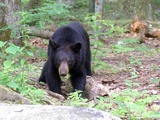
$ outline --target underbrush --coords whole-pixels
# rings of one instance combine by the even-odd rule
[[[160,118],[160,116],[159,105],[154,103],[160,99],[160,96],[158,95],[150,95],[147,90],[141,91],[135,90],[129,87],[136,85],[133,83],[126,83],[127,86],[128,84],[128,88],[120,92],[112,94],[108,97],[97,97],[97,103],[93,102],[88,102],[88,100],[84,98],[78,97],[79,91],[70,94],[68,98],[65,102],[64,105],[84,107],[90,107],[102,110],[107,111],[113,114],[114,115],[121,117],[122,119],[133,120],[145,119],[146,120],[152,119],[156,119]]]
[[[19,93],[33,101],[33,103],[39,103],[42,99],[43,101],[44,96],[46,93],[42,90],[36,88],[28,84],[27,83],[27,74],[32,66],[33,65],[27,64],[26,56],[27,57],[33,57],[33,54],[25,49],[25,47],[21,47],[17,46],[12,43],[9,43],[0,41],[0,60],[2,64],[1,68],[0,69],[0,84],[8,87]]]

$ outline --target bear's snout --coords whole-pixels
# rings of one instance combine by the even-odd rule
[[[60,64],[59,69],[59,75],[62,76],[66,76],[68,74],[69,70],[68,65],[66,61],[64,61]]]

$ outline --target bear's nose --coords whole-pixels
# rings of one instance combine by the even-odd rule
[[[67,62],[63,61],[65,62],[62,62],[59,68],[59,75],[64,77],[65,76],[67,75],[69,70]]]
[[[65,70],[60,72],[60,76],[64,77],[65,75],[66,77],[67,73]]]

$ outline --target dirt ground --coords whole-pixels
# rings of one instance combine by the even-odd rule
[[[150,53],[146,52],[146,53],[138,51],[135,51],[123,53],[117,53],[119,54],[112,52],[108,54],[108,55],[103,58],[106,63],[107,64],[114,67],[114,69],[117,69],[117,72],[112,72],[112,70],[108,70],[97,72],[98,73],[94,75],[95,79],[96,80],[97,80],[103,84],[109,84],[107,85],[110,89],[111,90],[115,90],[117,91],[122,90],[127,88],[129,86],[126,86],[126,82],[129,81],[132,83],[139,83],[139,85],[137,86],[133,86],[133,89],[144,90],[149,90],[150,92],[150,94],[158,94],[160,95],[160,48],[160,40],[156,39],[147,39],[146,37],[145,43],[139,44],[135,44],[138,46],[142,46],[144,45],[148,47]],[[126,38],[126,35],[114,39],[114,44],[116,44],[121,40],[124,38]],[[153,80],[154,79],[158,79],[159,81],[159,82],[154,83]],[[111,46],[109,44],[105,44],[106,48],[107,47]],[[110,42],[112,40],[111,38]],[[127,36],[128,37],[131,35]]]

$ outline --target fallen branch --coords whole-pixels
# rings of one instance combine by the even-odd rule
[[[49,95],[53,97],[63,101],[64,100],[66,99],[61,95],[57,93],[47,90],[45,90],[48,94]]]
[[[52,36],[53,32],[52,32],[48,30],[41,30],[35,27],[28,27],[27,30],[27,34],[30,35],[34,36],[48,39],[49,38]]]

